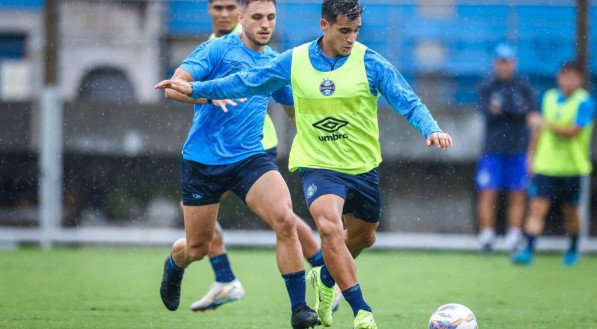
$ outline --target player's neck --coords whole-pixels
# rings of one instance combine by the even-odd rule
[[[340,53],[339,55],[327,41],[326,43],[326,39],[324,34],[324,37],[320,40],[319,45],[323,54],[324,54],[329,57],[332,58],[340,57]]]
[[[257,52],[263,52],[265,48],[265,46],[263,45],[259,45],[250,40],[250,38],[246,36],[245,32],[240,34],[241,40],[246,47]]]

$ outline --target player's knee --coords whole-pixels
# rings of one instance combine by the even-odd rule
[[[211,247],[211,243],[207,242],[200,242],[202,243],[198,243],[188,246],[187,250],[187,254],[191,261],[198,261],[202,259],[208,254]]]
[[[338,225],[335,221],[330,218],[320,217],[318,223],[318,229],[320,236],[322,240],[330,240],[334,239],[342,241],[344,236],[344,231],[342,227]]]
[[[287,210],[279,212],[273,219],[274,229],[279,236],[288,236],[295,232],[296,232],[296,217],[294,213],[293,213],[291,209],[287,209]]]
[[[212,245],[215,245],[220,246],[224,244],[223,240],[222,235],[221,235],[219,230],[216,230],[214,236],[214,237],[212,241]]]

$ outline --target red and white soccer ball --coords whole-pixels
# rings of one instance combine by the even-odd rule
[[[429,329],[478,329],[476,318],[472,311],[465,306],[455,303],[443,305],[433,312],[429,321]]]

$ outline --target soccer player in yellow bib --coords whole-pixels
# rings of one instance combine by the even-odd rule
[[[300,171],[306,202],[320,232],[325,266],[313,268],[307,277],[316,294],[316,310],[323,325],[329,327],[333,324],[332,310],[334,286],[339,286],[346,301],[350,304],[354,314],[353,327],[357,329],[377,329],[371,307],[366,303],[357,280],[354,258],[374,243],[381,210],[381,196],[376,168],[381,161],[377,115],[377,100],[382,93],[391,106],[425,137],[427,145],[447,149],[452,146],[452,138],[440,129],[426,107],[394,67],[380,55],[355,41],[361,27],[362,6],[355,0],[323,0],[321,26],[324,35],[316,40],[283,53],[268,66],[250,69],[221,79],[190,83],[180,80],[163,80],[159,85],[171,87],[191,97],[226,98],[244,97],[274,90],[291,83],[293,91],[297,133],[291,149],[289,163],[290,171]]]
[[[543,233],[546,216],[555,197],[560,199],[568,233],[570,240],[570,244],[562,259],[563,265],[569,267],[574,265],[581,259],[577,246],[580,229],[580,210],[578,205],[580,200],[581,178],[590,174],[592,170],[590,155],[590,142],[593,130],[595,113],[595,102],[584,88],[584,74],[577,63],[570,62],[562,65],[557,74],[557,88],[549,90],[543,96],[541,107],[541,114],[536,113],[528,120],[535,131],[534,138],[529,149],[529,159],[532,163],[533,181],[529,192],[530,206],[525,226],[526,240],[526,247],[512,257],[515,263],[528,265],[533,263],[535,239]]]
[[[190,306],[193,311],[203,311],[217,308],[222,305],[239,300],[244,297],[245,291],[241,283],[234,274],[228,257],[223,238],[221,226],[217,223],[213,241],[208,255],[215,277],[215,281],[205,295]],[[239,5],[237,0],[210,0],[208,6],[208,12],[212,20],[212,29],[213,33],[209,36],[209,40],[222,37],[229,34],[240,34],[243,26],[239,23]],[[323,265],[323,258],[319,244],[313,235],[310,227],[301,219],[297,217],[297,232],[305,259],[314,267]],[[278,141],[275,128],[270,116],[266,114],[264,123],[262,143],[266,153],[276,165],[277,147]],[[207,103],[206,99],[195,100],[172,89],[167,89],[165,93],[166,97],[172,99],[188,103],[197,103],[202,104]],[[193,77],[181,66],[176,71],[173,77],[190,81],[194,81]],[[213,100],[212,104],[226,109],[226,105],[235,105],[229,101]],[[335,305],[337,309],[338,299]]]

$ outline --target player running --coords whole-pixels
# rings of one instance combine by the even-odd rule
[[[451,136],[442,132],[428,110],[394,67],[381,56],[356,41],[361,25],[362,6],[355,0],[323,0],[321,26],[324,35],[314,41],[285,52],[267,66],[254,68],[225,78],[212,81],[190,83],[179,80],[166,80],[157,85],[164,87],[172,87],[192,97],[232,98],[269,92],[291,83],[293,91],[297,131],[291,150],[289,162],[290,171],[300,171],[306,201],[320,233],[325,265],[310,271],[308,279],[315,288],[317,314],[325,327],[333,324],[332,310],[333,292],[336,282],[354,311],[354,329],[377,329],[370,306],[365,301],[357,280],[354,258],[374,243],[381,210],[379,180],[376,169],[381,161],[377,115],[377,100],[382,93],[398,114],[406,116],[409,123],[427,138],[427,145],[447,149],[452,146]]]
[[[234,274],[225,246],[220,225],[217,222],[213,241],[208,256],[213,271],[215,275],[215,281],[204,296],[191,305],[192,311],[203,311],[217,308],[222,305],[242,299],[245,295],[245,291],[241,283]],[[238,0],[210,0],[207,11],[212,19],[212,29],[213,33],[209,36],[209,40],[221,37],[231,33],[238,34],[242,32],[242,26],[238,23],[239,5]],[[297,216],[297,232],[304,256],[312,267],[323,266],[323,258],[319,244],[313,235],[310,227],[301,219]],[[266,113],[264,124],[262,143],[266,153],[277,166],[277,146],[278,142],[275,128],[270,116]],[[193,71],[197,59],[190,57],[176,71],[172,78],[179,78],[188,81],[195,81],[194,77],[189,73]],[[195,100],[172,89],[165,89],[165,97],[187,103],[193,103],[206,104],[206,99]],[[227,110],[226,105],[232,105],[237,103],[222,100],[215,100],[211,103]],[[335,300],[335,308],[337,308],[339,300]]]
[[[293,104],[289,86],[282,86],[274,91],[252,97],[228,112],[221,111],[211,105],[196,105],[193,125],[183,148],[183,159],[181,165],[181,183],[186,237],[175,242],[170,256],[166,259],[160,293],[165,306],[170,310],[176,310],[179,304],[181,283],[185,268],[191,263],[202,259],[209,253],[214,235],[219,204],[223,193],[231,189],[261,218],[274,229],[276,236],[276,246],[278,267],[284,279],[290,299],[292,311],[291,324],[294,329],[303,329],[315,326],[318,322],[316,313],[305,305],[305,275],[300,246],[296,230],[296,217],[292,210],[292,205],[288,189],[271,158],[267,156],[261,143],[264,122],[269,96],[281,103]],[[201,44],[183,64],[183,68],[195,80],[220,78],[251,66],[268,64],[277,54],[267,45],[275,28],[276,16],[275,0],[242,0],[240,19],[243,29],[241,35],[233,34]]]

